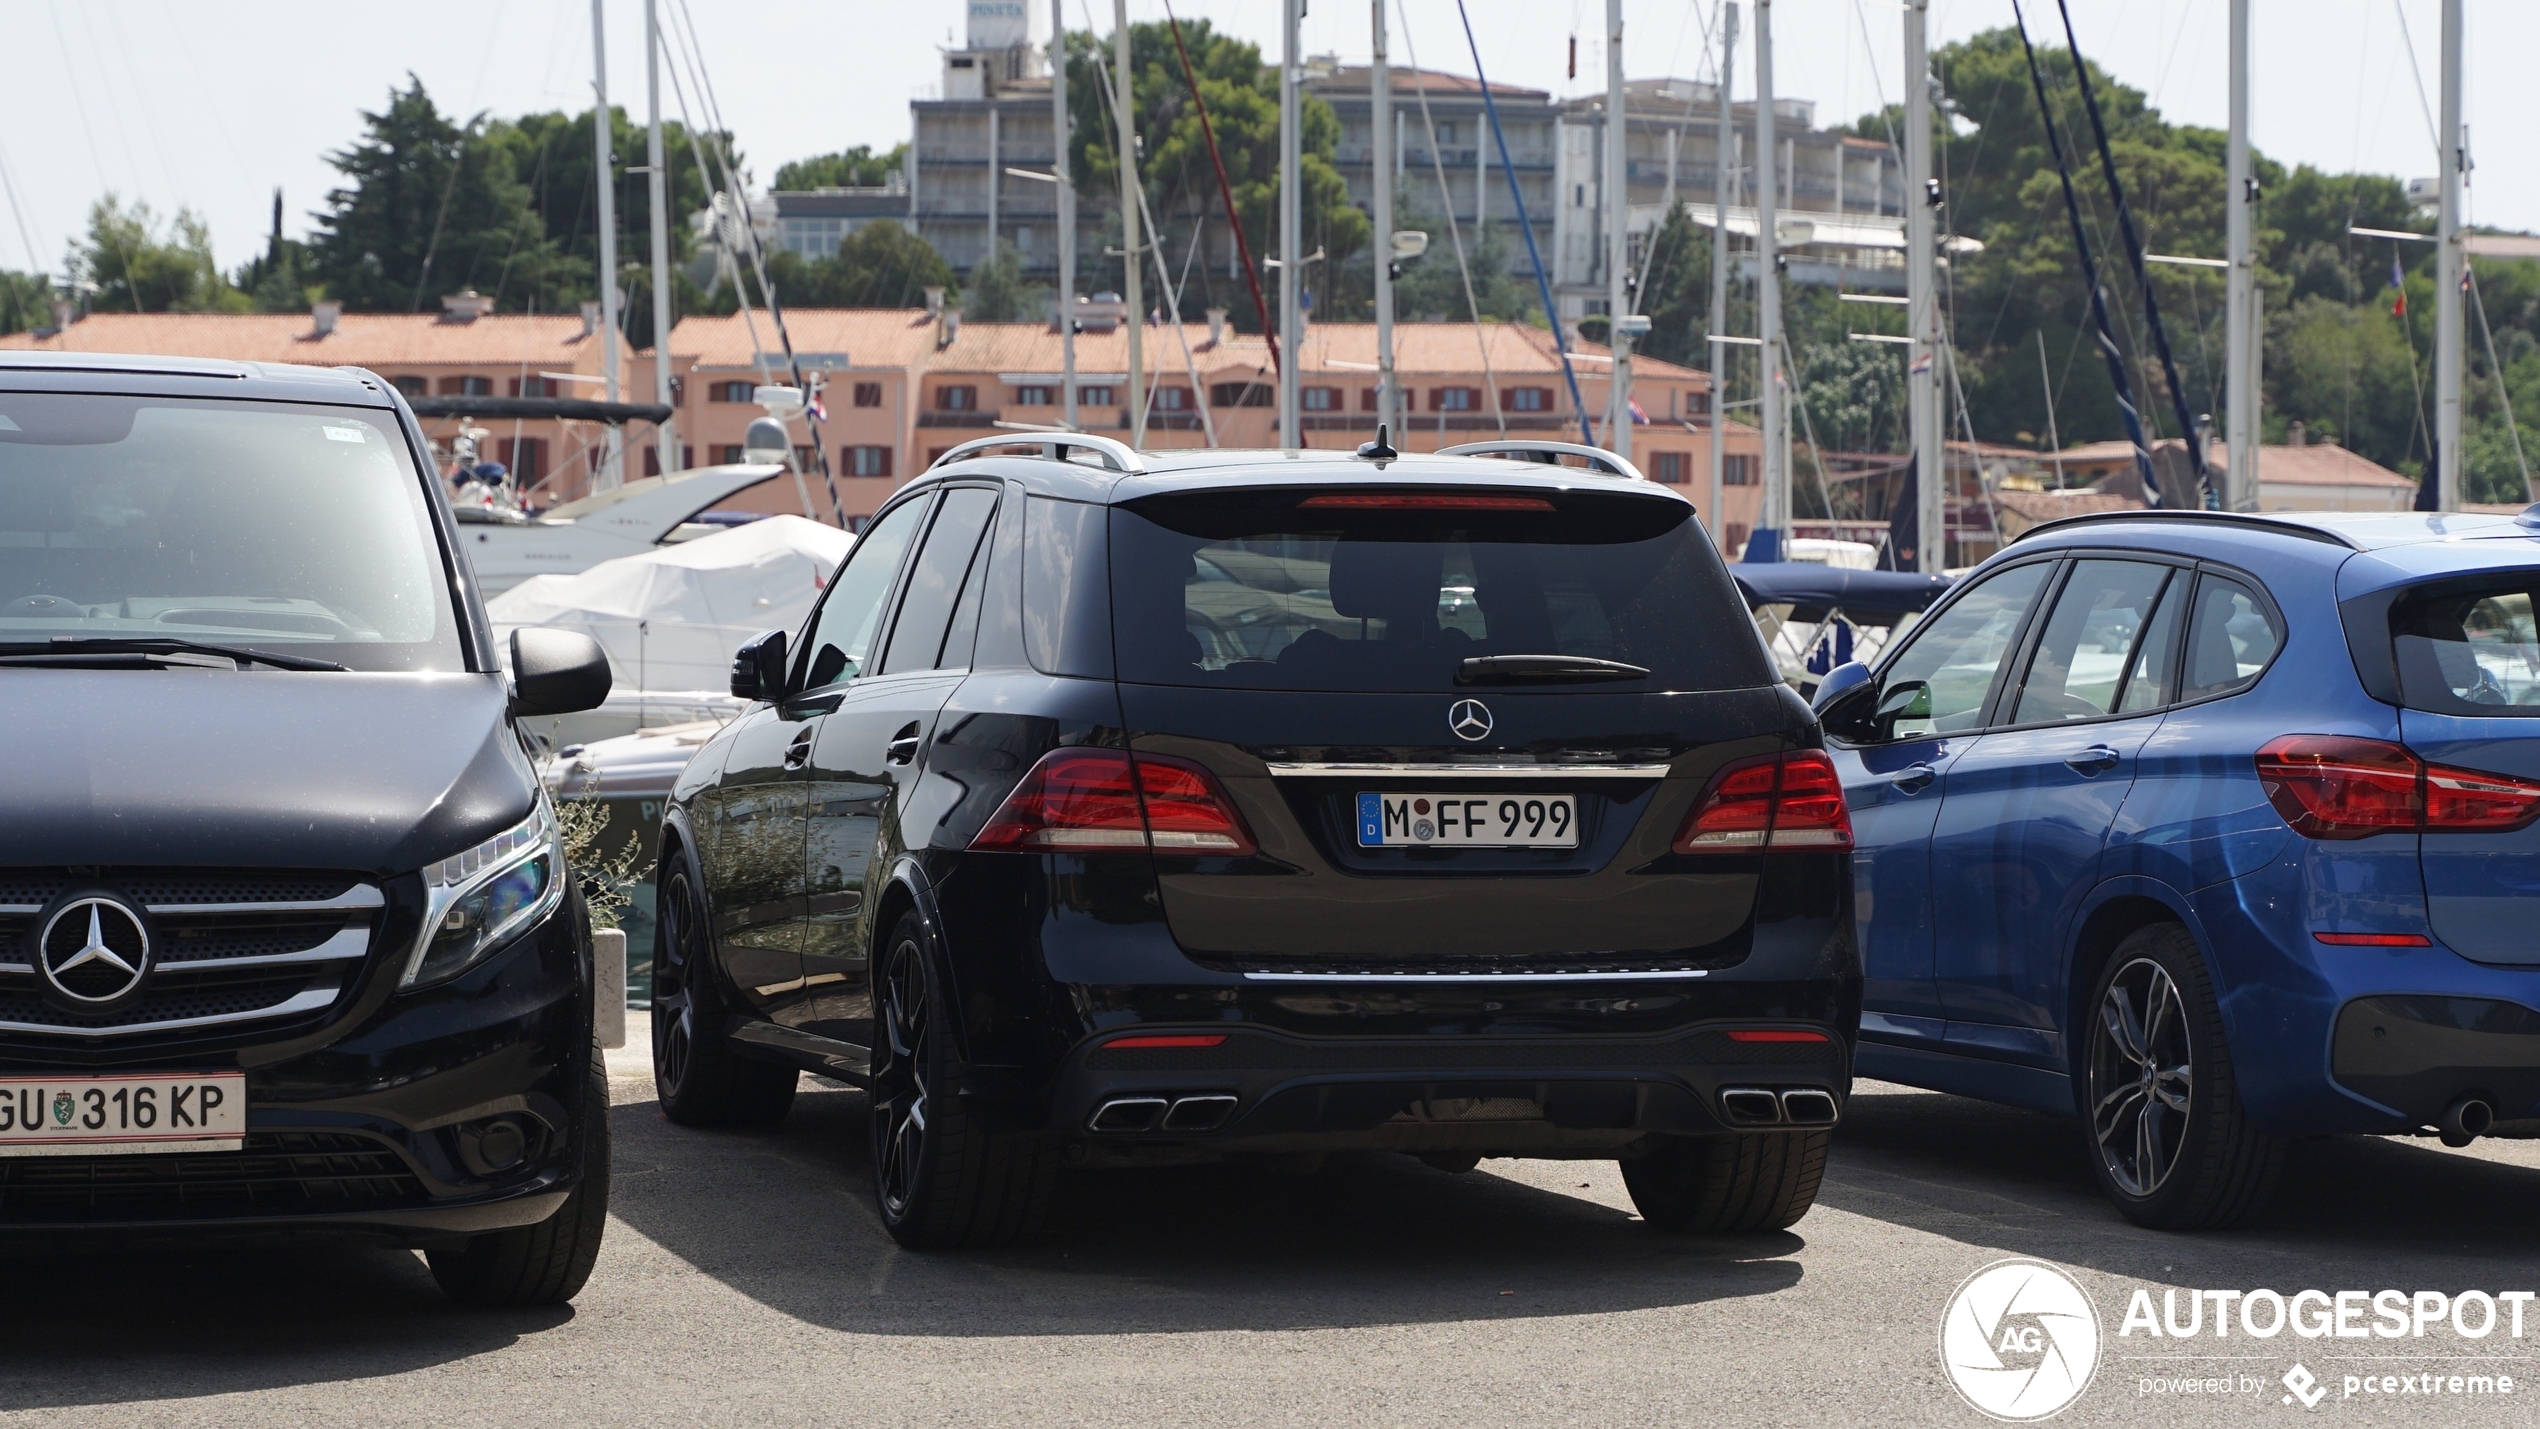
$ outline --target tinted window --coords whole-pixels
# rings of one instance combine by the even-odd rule
[[[1112,673],[1110,621],[1105,596],[1105,507],[1035,496],[1027,501],[1023,614],[1026,650],[1033,667],[1047,674],[1106,677]]]
[[[812,689],[855,678],[867,667],[884,602],[929,501],[922,497],[898,506],[860,536],[822,604],[809,639],[804,644],[810,656],[801,688]]]
[[[2272,659],[2281,639],[2265,604],[2247,585],[2229,578],[2206,573],[2198,582],[2189,634],[2181,699],[2196,699],[2226,693],[2252,683]]]
[[[2011,722],[2021,724],[2101,717],[2114,711],[2131,656],[2149,627],[2155,604],[2173,572],[2169,566],[2140,562],[2083,559],[2074,564],[2036,646]]]
[[[428,503],[437,499],[415,466],[398,424],[384,411],[329,406],[0,392],[0,645],[82,638],[177,638],[296,654],[369,670],[458,670],[464,668],[443,553]]]
[[[881,671],[892,672],[935,668],[965,579],[997,503],[996,491],[976,488],[958,488],[947,492],[908,580]]]
[[[2536,626],[2534,589],[2540,589],[2540,578],[2527,574],[2514,577],[2511,585],[2417,598],[2400,606],[2394,617],[2395,646],[2404,700],[2411,707],[2434,712],[2483,716],[2540,714],[2540,626]]]
[[[2157,709],[2176,701],[2178,635],[2188,604],[2189,577],[2181,573],[2170,580],[2151,623],[2140,640],[2119,703],[2121,714]]]
[[[1470,662],[1492,656],[1569,656],[1641,668],[1646,675],[1590,682],[1576,675],[1546,681],[1576,688],[1708,690],[1762,686],[1773,681],[1743,606],[1682,502],[1606,493],[1387,493],[1285,489],[1153,497],[1117,511],[1112,575],[1122,680],[1254,690],[1430,691],[1511,682],[1517,667],[1488,668]]]
[[[1906,682],[1924,682],[1928,699],[1913,706],[1891,728],[1894,737],[1971,729],[1981,722],[1988,693],[2024,617],[2054,563],[2037,561],[1990,576],[1916,631],[1911,642],[1882,676],[1882,689],[1893,692]]]

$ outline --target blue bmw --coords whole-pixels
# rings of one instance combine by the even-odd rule
[[[1865,986],[1859,1074],[2077,1118],[2102,1188],[2131,1220],[2172,1230],[2223,1227],[2266,1204],[2290,1138],[2335,1133],[2540,1134],[2540,612],[2540,506],[2522,516],[2116,513],[2042,526],[1977,570],[1878,663],[1832,671],[1816,699],[1855,824],[1854,880]]]

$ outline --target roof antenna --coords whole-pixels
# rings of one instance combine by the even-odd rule
[[[1360,445],[1356,451],[1357,457],[1377,463],[1380,469],[1387,463],[1398,458],[1400,453],[1390,445],[1388,438],[1388,425],[1379,422],[1374,440]]]

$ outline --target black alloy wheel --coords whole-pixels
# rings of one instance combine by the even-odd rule
[[[2140,927],[2116,945],[2094,980],[2081,1027],[2081,1113],[2091,1169],[2116,1208],[2139,1225],[2168,1230],[2214,1230],[2237,1223],[2266,1206],[2282,1174],[2287,1143],[2258,1129],[2241,1102],[2232,1057],[2206,961],[2188,930],[2173,922]]]
[[[940,981],[929,932],[913,911],[892,925],[873,986],[869,1134],[877,1211],[888,1234],[912,1250],[1005,1245],[1036,1230],[1051,1198],[1060,1152],[1059,1138],[1044,1130],[991,1125],[954,1090],[955,1061],[946,1008],[952,1005]]]
[[[2194,1082],[2194,1062],[2184,1002],[2172,977],[2157,961],[2141,957],[2122,966],[2109,981],[2093,1021],[2088,1089],[2094,1138],[2107,1175],[2125,1195],[2140,1198],[2154,1194],[2175,1170],[2186,1134]]]
[[[740,1058],[721,1034],[727,1011],[713,967],[703,902],[683,855],[674,846],[664,851],[669,870],[660,882],[651,1027],[657,1099],[671,1122],[692,1127],[767,1126],[781,1120],[789,1109],[800,1077],[794,1068]]]

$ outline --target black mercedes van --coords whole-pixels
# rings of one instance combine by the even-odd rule
[[[1520,442],[1430,456],[1316,451],[1140,453],[1102,437],[1070,436],[962,444],[878,512],[799,635],[770,631],[738,653],[733,689],[760,702],[700,751],[675,787],[664,833],[653,1027],[659,1097],[672,1120],[692,1125],[763,1123],[783,1115],[805,1068],[869,1087],[876,1195],[886,1228],[916,1247],[998,1242],[1032,1225],[1057,1167],[1386,1149],[1465,1171],[1486,1155],[1616,1159],[1650,1224],[1716,1232],[1788,1226],[1810,1207],[1847,1089],[1861,993],[1847,876],[1851,824],[1809,708],[1779,680],[1692,505],[1606,453]]]
[[[594,1048],[591,943],[579,891],[514,717],[590,707],[607,694],[608,665],[587,635],[520,630],[505,673],[416,422],[391,385],[367,372],[175,359],[0,353],[0,930],[0,1245],[311,1232],[422,1247],[441,1286],[461,1302],[515,1306],[570,1298],[588,1275],[605,1225],[608,1154],[606,1075]]]

